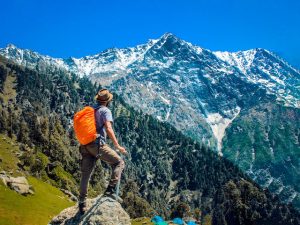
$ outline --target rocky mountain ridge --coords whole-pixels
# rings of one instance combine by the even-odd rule
[[[120,49],[109,49],[98,54],[77,59],[72,57],[67,59],[57,59],[41,55],[32,51],[19,49],[12,45],[0,50],[0,54],[17,62],[22,65],[33,68],[45,65],[59,67],[83,76],[88,76],[91,80],[99,82],[103,85],[111,86],[116,92],[124,97],[127,102],[136,107],[155,116],[162,121],[167,121],[188,134],[206,142],[210,146],[215,146],[221,153],[222,139],[229,124],[239,113],[244,103],[250,101],[255,91],[266,91],[263,95],[257,96],[258,100],[267,95],[276,97],[276,101],[288,106],[299,108],[299,97],[300,73],[274,54],[264,49],[255,49],[236,53],[222,52],[213,52],[193,45],[176,37],[172,34],[167,33],[160,38],[136,47]],[[183,108],[188,108],[190,112],[184,112],[188,116],[179,115]],[[190,120],[190,124],[186,124],[186,120]]]
[[[12,46],[0,50],[0,54],[24,66],[41,70],[56,68],[61,68],[83,76],[87,76],[93,81],[109,87],[117,93],[129,104],[135,108],[154,116],[161,121],[170,123],[185,134],[201,142],[229,158],[265,187],[274,186],[274,193],[281,193],[288,202],[299,201],[299,182],[295,181],[298,172],[292,174],[288,171],[298,171],[299,165],[296,160],[300,150],[296,140],[299,136],[298,118],[300,91],[300,72],[271,52],[263,49],[256,49],[234,53],[222,52],[213,52],[184,41],[172,34],[167,33],[160,38],[132,48],[116,49],[109,49],[96,55],[80,58],[56,59]],[[275,145],[267,141],[272,130],[259,127],[259,138],[254,138],[253,134],[258,128],[248,122],[257,120],[261,124],[267,124],[270,128],[275,122],[263,105],[268,105],[272,109],[278,106],[291,109],[296,116],[292,117],[294,126],[292,135],[287,136],[289,126],[285,126],[285,115],[281,112],[279,122],[274,129],[278,131],[278,138],[285,137],[287,145]],[[247,148],[242,149],[241,144],[248,135]],[[285,157],[293,159],[288,165],[285,161]],[[273,169],[288,166],[285,171]],[[253,159],[253,155],[260,156]],[[234,123],[239,120],[241,124]],[[246,118],[246,123],[241,118]],[[275,138],[272,142],[277,143]]]

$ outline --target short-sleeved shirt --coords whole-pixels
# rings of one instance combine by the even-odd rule
[[[109,109],[105,106],[104,106],[97,105],[93,107],[96,109],[95,113],[96,125],[97,133],[100,135],[98,139],[97,137],[97,142],[101,145],[106,144],[107,136],[107,134],[104,126],[106,121],[114,122],[113,121],[113,119],[112,114],[110,109]]]

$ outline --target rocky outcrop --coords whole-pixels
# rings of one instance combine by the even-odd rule
[[[73,193],[69,191],[64,189],[60,189],[63,193],[67,195],[71,201],[73,201],[77,202],[78,200],[78,199]]]
[[[83,215],[79,213],[77,205],[63,210],[60,214],[53,218],[49,225],[81,225],[85,224],[92,225],[131,225],[130,217],[124,210],[118,202],[110,198],[106,197],[100,197],[93,199],[88,199],[87,204],[88,211]]]
[[[18,193],[22,195],[25,195],[34,194],[34,192],[31,185],[30,185],[25,177],[13,177],[9,176],[4,173],[1,173],[0,178],[4,184],[6,186],[7,186]]]

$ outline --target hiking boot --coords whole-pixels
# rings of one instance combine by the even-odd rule
[[[111,186],[109,185],[103,195],[103,197],[107,197],[111,198],[116,201],[117,201],[121,204],[123,201],[124,200],[115,193],[116,191],[114,186]]]
[[[108,185],[107,188],[104,193],[103,196],[111,195],[111,194],[115,193],[115,186]]]
[[[86,202],[79,202],[79,204],[78,205],[80,214],[83,214],[87,211]]]
[[[123,199],[116,194],[114,193],[111,194],[106,196],[107,197],[109,197],[114,200],[120,203],[121,205],[123,203]]]

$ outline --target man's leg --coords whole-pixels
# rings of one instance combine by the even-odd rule
[[[80,146],[80,151],[82,156],[81,167],[81,173],[80,192],[79,203],[81,207],[79,208],[81,209],[85,208],[86,204],[86,202],[88,187],[89,180],[91,176],[91,174],[94,168],[96,162],[96,158],[89,153],[86,146]]]
[[[124,160],[112,149],[107,145],[103,145],[101,146],[100,147],[100,159],[110,164],[112,168],[111,180],[110,178],[110,180],[108,189],[112,189],[111,190],[115,188],[118,182],[121,177],[122,172],[125,166]]]

